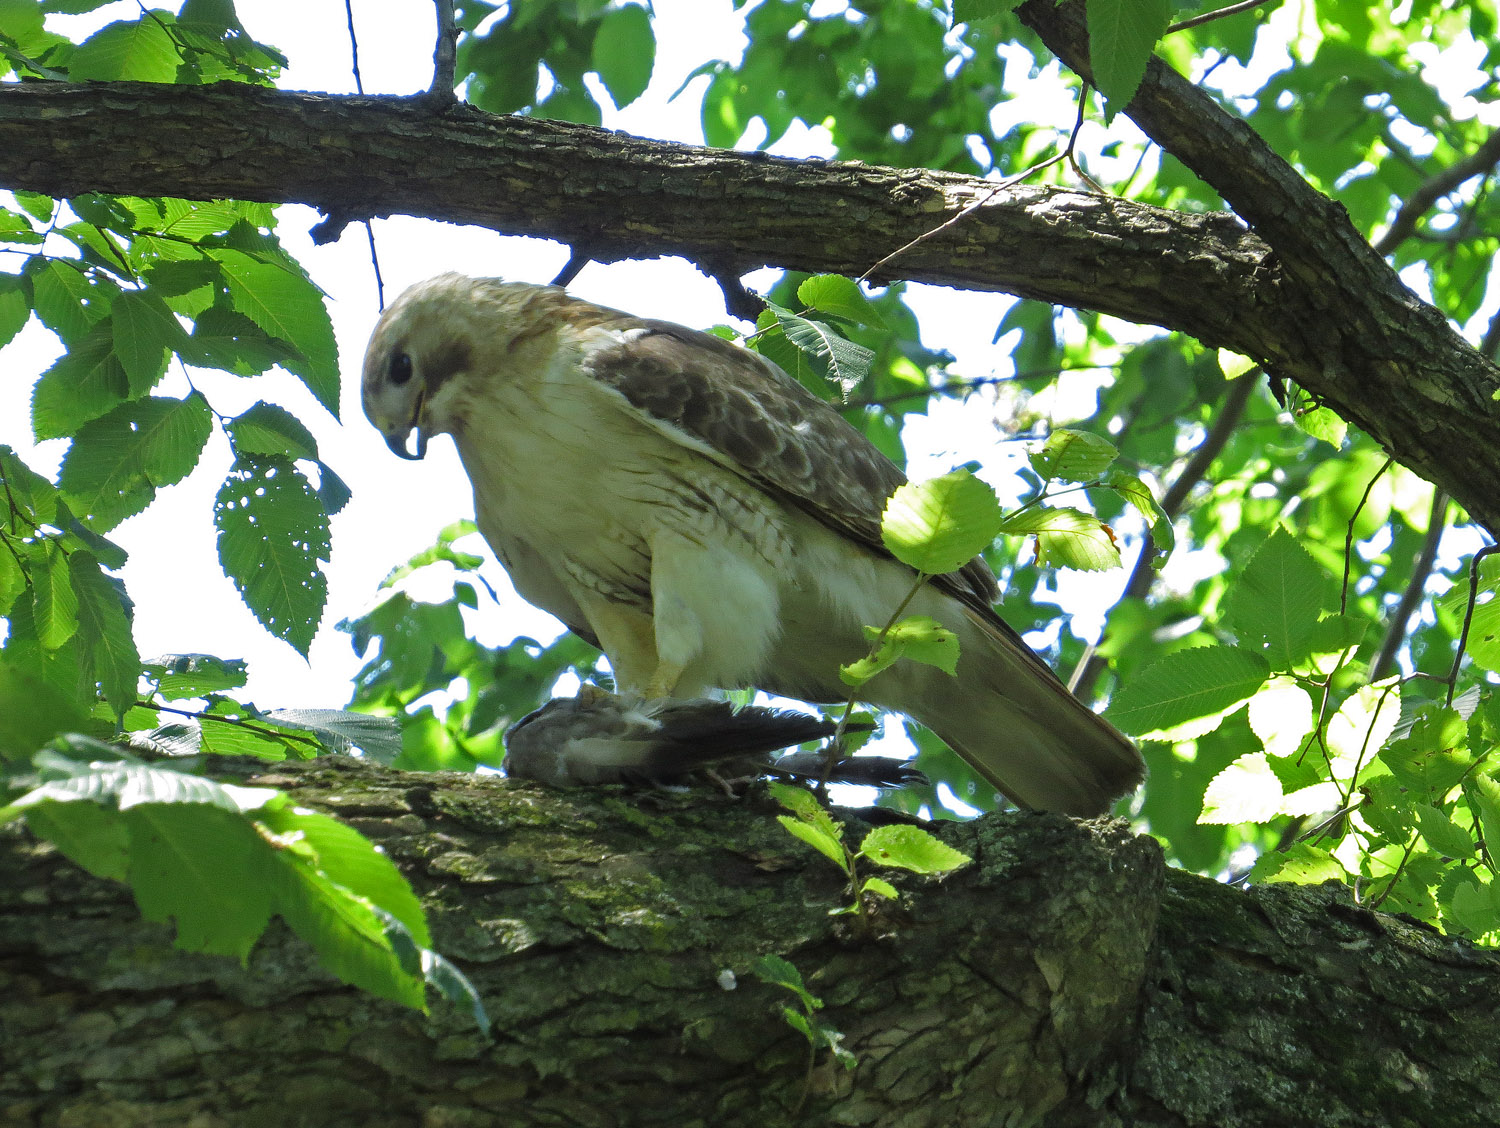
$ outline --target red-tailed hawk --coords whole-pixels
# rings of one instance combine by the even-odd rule
[[[698,696],[708,689],[752,686],[789,698],[830,703],[847,695],[838,668],[867,652],[863,626],[884,623],[908,592],[914,573],[888,555],[879,536],[883,505],[905,476],[831,408],[758,353],[678,325],[639,318],[572,298],[559,288],[445,274],[408,289],[383,313],[363,362],[364,412],[398,455],[420,458],[431,435],[451,434],[474,490],[476,523],[523,596],[605,651],[620,689],[652,698]],[[901,663],[867,683],[862,697],[925,723],[1001,792],[1023,805],[1085,816],[1098,814],[1142,779],[1142,761],[1134,746],[1077,700],[990,606],[998,594],[991,570],[979,558],[923,587],[907,613],[932,616],[957,633],[961,646],[956,678],[923,664]]]

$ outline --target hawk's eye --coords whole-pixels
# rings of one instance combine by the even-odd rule
[[[399,386],[403,385],[411,379],[414,370],[412,360],[406,352],[396,352],[391,357],[388,369],[388,379],[394,385]]]

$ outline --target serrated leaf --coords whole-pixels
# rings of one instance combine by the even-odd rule
[[[901,868],[923,874],[947,873],[972,861],[971,857],[951,847],[920,827],[894,824],[875,828],[865,837],[860,846],[860,855],[880,865]]]
[[[878,895],[887,899],[895,900],[899,898],[899,893],[889,882],[877,877],[868,877],[861,887],[860,892]]]
[[[1239,633],[1244,646],[1261,650],[1276,670],[1289,670],[1308,656],[1315,625],[1328,607],[1330,579],[1305,548],[1285,529],[1278,526],[1253,555],[1241,573],[1231,582],[1226,602],[1226,615]]]
[[[1475,856],[1476,848],[1472,835],[1453,821],[1446,813],[1429,803],[1420,803],[1415,806],[1417,822],[1422,838],[1438,853],[1451,858],[1469,858]]]
[[[778,815],[777,819],[789,833],[811,846],[842,869],[846,866],[843,848],[837,838],[832,837],[823,829],[787,815]]]
[[[296,460],[315,460],[319,457],[316,439],[301,421],[281,407],[263,402],[258,402],[226,424],[236,455],[247,456],[277,455]]]
[[[798,349],[826,366],[827,377],[837,385],[846,400],[868,374],[874,355],[872,351],[843,337],[825,323],[805,318],[768,301],[768,306],[789,341]]]
[[[298,351],[285,342],[267,336],[264,330],[249,318],[232,310],[209,308],[197,314],[193,330],[181,349],[184,362],[194,366],[220,369],[241,376],[257,375],[277,365],[295,361]]]
[[[1102,477],[1102,485],[1119,493],[1140,514],[1148,529],[1154,546],[1160,554],[1169,554],[1175,546],[1175,532],[1171,522],[1148,486],[1138,475],[1117,469],[1106,472]]]
[[[1293,418],[1299,428],[1313,437],[1326,442],[1336,450],[1340,450],[1347,435],[1348,425],[1332,408],[1320,407],[1309,411],[1293,412]]]
[[[1392,741],[1379,751],[1379,759],[1389,767],[1393,776],[1402,784],[1421,793],[1432,792],[1442,794],[1460,782],[1468,773],[1473,763],[1473,757],[1467,745],[1467,725],[1462,715],[1451,709],[1433,705],[1424,707],[1413,722],[1408,736]]]
[[[84,424],[108,412],[124,400],[128,392],[128,382],[122,367],[114,354],[111,328],[107,320],[89,331],[87,336],[42,374],[33,389],[32,406],[33,433],[37,441],[71,436]]]
[[[55,540],[48,540],[34,546],[31,556],[30,569],[32,584],[32,615],[37,641],[44,649],[55,650],[72,638],[78,626],[78,599],[73,589],[66,557]]]
[[[126,403],[80,429],[62,465],[59,483],[70,505],[97,531],[107,531],[150,505],[157,487],[173,484],[187,475],[196,464],[211,433],[212,417],[206,401],[195,392],[184,399],[150,398]]]
[[[83,340],[98,323],[108,316],[113,299],[119,290],[111,283],[94,281],[77,265],[66,260],[50,259],[32,275],[34,307],[39,320],[61,338],[65,346],[71,346]]]
[[[20,562],[12,553],[0,547],[0,618],[4,618],[17,599],[27,589],[27,579]],[[0,471],[1,478],[4,471]]]
[[[1035,507],[1021,510],[1003,519],[1000,531],[1008,535],[1030,535],[1036,538],[1037,566],[1044,568],[1067,568],[1086,571],[1099,571],[1121,567],[1121,558],[1111,530],[1095,516],[1070,507]]]
[[[1478,821],[1488,849],[1493,853],[1500,850],[1500,783],[1490,775],[1477,773],[1465,781],[1464,788],[1467,800]]]
[[[327,747],[337,752],[347,753],[357,747],[376,762],[389,764],[401,754],[401,724],[396,717],[379,716],[340,709],[272,709],[265,714],[280,725],[304,730],[313,734]]]
[[[964,468],[927,481],[903,484],[888,500],[882,519],[882,540],[892,555],[920,572],[931,575],[956,571],[990,545],[997,536],[1003,516],[992,488]]]
[[[113,350],[126,375],[130,396],[143,395],[150,390],[165,371],[168,357],[182,345],[186,335],[162,298],[148,291],[126,291],[115,298],[112,304]]]
[[[1337,713],[1328,722],[1325,739],[1336,760],[1369,762],[1377,750],[1383,747],[1392,734],[1400,715],[1400,698],[1390,681],[1362,686],[1342,702]]]
[[[26,808],[27,825],[34,834],[49,841],[70,859],[95,876],[124,882],[128,879],[129,837],[124,824],[116,812],[104,809],[94,803],[46,802]]]
[[[808,309],[843,318],[854,323],[883,329],[888,327],[883,315],[863,292],[856,281],[841,275],[824,274],[808,277],[799,284],[797,292],[798,301]]]
[[[220,563],[255,616],[268,631],[306,655],[326,603],[327,581],[318,563],[330,559],[328,518],[306,478],[287,459],[237,459],[216,499],[215,512]]]
[[[649,15],[645,8],[633,4],[606,10],[600,19],[593,42],[591,64],[618,109],[635,102],[647,90],[653,70],[656,43]]]
[[[151,658],[145,662],[145,673],[157,683],[157,693],[168,700],[197,697],[243,687],[247,679],[247,663],[243,660],[226,660],[207,654],[169,654]]]
[[[1270,675],[1270,666],[1260,655],[1234,647],[1212,646],[1184,649],[1167,655],[1124,684],[1103,715],[1125,733],[1136,735],[1168,729],[1194,719],[1224,713],[1254,695]]]
[[[89,552],[75,551],[69,555],[69,571],[72,587],[78,601],[78,637],[84,661],[118,719],[135,703],[142,664],[132,634],[132,605],[121,582],[106,575],[95,558]]]
[[[328,315],[318,288],[291,267],[261,261],[242,251],[226,247],[213,249],[211,256],[220,263],[236,311],[245,315],[269,336],[289,343],[297,352],[280,360],[283,367],[300,377],[317,399],[337,419],[339,384],[337,347]]]
[[[1087,432],[1060,428],[1053,431],[1041,448],[1028,453],[1028,460],[1038,475],[1045,481],[1058,480],[1070,482],[1084,482],[1099,478],[1118,455],[1118,449],[1107,440]]]
[[[1197,822],[1203,825],[1228,825],[1265,822],[1282,813],[1283,789],[1264,753],[1251,753],[1241,756],[1215,776],[1208,786]]]
[[[1308,885],[1333,880],[1344,881],[1349,876],[1344,867],[1327,849],[1302,842],[1293,844],[1285,850],[1262,855],[1252,868],[1249,878],[1251,884],[1270,881]]]
[[[1106,121],[1125,108],[1133,97],[1145,73],[1154,45],[1166,30],[1170,17],[1169,0],[1086,0],[1091,72],[1094,84],[1108,101]]]
[[[0,272],[0,349],[14,339],[30,318],[32,307],[27,281],[24,277]]]
[[[158,11],[143,16],[137,21],[112,23],[91,35],[72,52],[68,64],[70,81],[133,81],[169,83],[174,81],[181,58],[170,34],[162,24],[171,24],[174,18],[170,13]]]
[[[1289,679],[1273,679],[1261,688],[1249,701],[1248,718],[1252,730],[1261,741],[1267,753],[1275,757],[1292,756],[1301,749],[1304,739],[1313,729],[1313,704],[1307,692]]]

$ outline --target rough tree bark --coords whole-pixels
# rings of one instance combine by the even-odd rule
[[[1211,347],[1233,348],[1312,392],[1374,436],[1394,457],[1444,488],[1495,535],[1500,530],[1500,409],[1500,371],[1469,347],[1440,314],[1409,291],[1333,202],[1313,191],[1245,125],[1156,60],[1129,111],[1144,129],[1221,193],[1253,230],[1229,213],[1189,215],[1089,193],[996,184],[953,174],[777,158],[645,140],[582,126],[494,115],[429,99],[328,97],[232,85],[185,87],[120,84],[0,86],[0,186],[68,196],[91,191],[308,203],[328,211],[335,230],[352,219],[402,213],[561,239],[600,261],[681,254],[719,277],[763,265],[860,275],[917,239],[870,275],[876,282],[902,278],[1021,295],[1184,331]],[[1073,8],[1031,4],[1024,11],[1069,65],[1087,71]]]
[[[496,1027],[493,1043],[441,1001],[428,1019],[330,981],[302,942],[275,926],[243,969],[232,960],[173,952],[168,930],[140,922],[125,888],[92,878],[14,828],[0,835],[0,1048],[0,1123],[37,1125],[614,1125],[847,1125],[1276,1126],[1500,1124],[1500,957],[1352,904],[1337,887],[1236,890],[1164,868],[1157,846],[1119,823],[1013,813],[940,828],[976,862],[943,880],[895,876],[903,896],[864,934],[828,912],[847,896],[833,867],[775,823],[769,798],[600,789],[560,792],[497,778],[399,773],[336,757],[246,776],[341,817],[378,841],[408,874],[429,908],[436,945],[476,982]],[[747,972],[762,953],[781,953],[800,970],[858,1063],[848,1072],[808,1048],[778,1013],[792,999]]]

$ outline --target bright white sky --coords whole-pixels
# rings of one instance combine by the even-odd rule
[[[308,662],[260,629],[218,566],[211,516],[214,496],[231,462],[227,441],[216,434],[195,473],[110,535],[132,554],[123,574],[136,604],[136,638],[143,655],[199,651],[249,659],[249,697],[262,707],[336,707],[348,701],[350,679],[362,662],[334,623],[367,609],[388,569],[430,544],[443,525],[471,514],[471,495],[450,443],[436,441],[424,463],[402,462],[391,455],[360,414],[358,390],[360,358],[379,309],[363,228],[351,226],[336,245],[315,248],[305,234],[322,216],[307,207],[284,207],[279,211],[281,239],[328,294],[344,377],[341,426],[295,380],[280,374],[245,381],[224,374],[194,373],[194,380],[220,414],[233,415],[260,398],[283,403],[313,428],[325,459],[353,488],[353,500],[333,521],[329,605]],[[656,68],[648,94],[621,113],[606,112],[605,126],[664,139],[702,143],[697,117],[703,77],[673,103],[666,100],[705,58],[737,58],[745,42],[729,0],[654,0],[659,40]],[[569,256],[560,244],[400,218],[375,224],[388,301],[412,282],[449,270],[549,282]],[[282,49],[291,61],[284,88],[353,93],[342,4],[258,0],[238,6],[251,34]],[[702,328],[727,320],[718,287],[680,259],[588,266],[570,288],[581,297]],[[427,88],[431,72],[432,10],[429,0],[354,0],[362,76],[368,94],[409,94]],[[980,459],[1005,500],[1020,447],[1002,443],[982,400],[950,404],[907,424],[906,437],[913,477],[936,475],[970,459]],[[973,377],[1006,371],[1008,349],[991,344],[995,328],[1011,302],[1003,296],[914,287],[910,292],[929,344],[956,354],[956,374]],[[0,441],[14,447],[38,470],[53,474],[67,444],[30,442],[29,399],[32,380],[58,356],[56,337],[34,321],[4,353],[6,377],[0,381]],[[513,596],[472,616],[469,626],[489,645],[522,633],[550,639],[560,628]],[[1092,637],[1125,576],[1118,572],[1103,576],[1063,576],[1063,603],[1081,614],[1074,628]],[[1075,106],[1062,83],[1045,77],[1024,98],[1027,119],[1070,128]],[[1091,409],[1093,379],[1084,375],[1067,378],[1053,406],[1055,423],[1065,423]],[[820,130],[794,130],[774,151],[788,155],[826,155],[830,150]],[[89,26],[137,16],[137,5],[123,2],[87,18]],[[492,563],[484,574],[502,594],[510,589],[502,570]],[[180,395],[186,386],[180,375],[169,375],[160,392]],[[768,271],[748,278],[751,288],[764,289],[776,275]],[[78,19],[55,19],[51,25],[74,34]],[[1015,113],[1015,101],[996,112]]]

